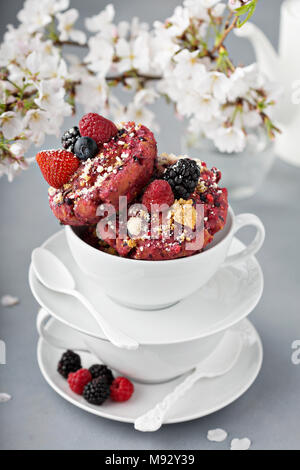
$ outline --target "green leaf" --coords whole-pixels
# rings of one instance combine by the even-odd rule
[[[257,4],[258,0],[252,0],[251,2],[236,9],[235,13],[238,17],[246,15],[245,19],[244,20],[238,19],[237,26],[239,28],[243,26],[253,15],[255,11]]]

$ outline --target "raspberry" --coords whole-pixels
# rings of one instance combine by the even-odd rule
[[[127,378],[121,377],[117,377],[113,382],[110,388],[110,396],[113,401],[116,401],[121,402],[129,400],[134,391],[134,386]]]
[[[92,139],[96,142],[99,148],[103,143],[110,141],[109,140],[117,134],[118,130],[113,122],[101,116],[96,113],[89,113],[84,115],[80,121],[79,125],[81,136],[93,138]]]
[[[92,404],[97,405],[101,405],[109,397],[110,391],[109,386],[105,377],[99,377],[94,379],[90,382],[84,387],[83,396],[85,400]]]
[[[213,204],[214,202],[214,198],[212,194],[208,193],[206,197],[206,199],[209,204]]]
[[[68,378],[69,373],[74,372],[75,372],[82,367],[81,364],[81,360],[79,355],[70,350],[67,350],[62,356],[58,364],[57,370],[64,378]]]
[[[90,372],[93,378],[94,379],[100,377],[101,377],[106,379],[108,384],[110,385],[113,382],[114,378],[112,372],[106,365],[100,364],[93,364],[89,369]]]
[[[161,180],[154,180],[147,188],[142,198],[142,202],[147,208],[151,213],[151,205],[154,204],[163,205],[161,204],[166,204],[170,207],[174,201],[174,195],[172,189],[170,185],[167,181]]]
[[[92,376],[89,370],[82,368],[73,373],[70,373],[68,377],[68,382],[70,387],[72,391],[80,395],[84,394],[83,393],[84,387],[92,380]]]
[[[200,170],[198,165],[196,161],[188,158],[180,159],[174,164],[166,169],[163,176],[164,180],[168,181],[173,191],[176,198],[178,199],[182,198],[187,200],[196,188],[200,175]]]
[[[36,157],[37,162],[45,179],[49,184],[51,186],[55,188],[59,188],[70,180],[70,178],[78,168],[80,164],[79,160],[74,154],[70,152],[65,150],[60,149],[58,150],[54,150],[42,151],[37,154]]]

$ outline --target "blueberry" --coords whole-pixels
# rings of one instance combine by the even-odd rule
[[[81,160],[86,160],[90,158],[93,158],[98,152],[98,147],[96,143],[92,138],[88,137],[80,137],[76,142],[75,144],[74,151],[77,157]]]

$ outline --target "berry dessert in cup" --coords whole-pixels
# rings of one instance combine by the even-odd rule
[[[37,156],[37,161],[45,178],[51,186],[49,190],[49,204],[54,214],[63,225],[86,226],[82,236],[87,243],[107,253],[142,260],[162,260],[189,256],[200,251],[212,240],[215,233],[223,228],[226,222],[228,204],[226,189],[220,189],[218,185],[221,175],[217,169],[208,170],[205,163],[187,158],[164,154],[158,157],[155,138],[150,130],[133,122],[124,123],[119,129],[110,121],[95,113],[89,113],[80,120],[79,125],[65,132],[62,138],[63,149],[39,152]],[[114,230],[97,228],[96,225],[101,218],[98,209],[101,204],[110,204],[118,213],[120,197],[125,197],[128,211],[127,234],[120,234],[120,220],[117,214]],[[196,205],[203,205],[203,243],[196,249],[186,249],[186,240],[190,240],[196,224]],[[167,234],[159,226],[155,238],[149,227],[156,217],[151,215],[153,205],[165,208],[165,215],[170,226]],[[140,210],[136,216],[130,215],[134,203],[141,204],[146,210]],[[139,239],[138,232],[143,224],[148,226]],[[162,225],[161,217],[158,221]]]
[[[66,228],[66,237],[73,256],[84,273],[97,281],[104,292],[118,302],[134,308],[155,309],[169,306],[194,292],[211,278],[225,260],[235,232],[244,225],[254,225],[257,229],[257,236],[253,243],[238,255],[226,259],[228,264],[253,255],[261,246],[264,236],[264,228],[255,215],[244,215],[236,217],[228,206],[227,189],[220,187],[221,172],[215,168],[209,169],[203,161],[165,153],[158,156],[156,142],[152,132],[145,126],[131,122],[123,123],[119,126],[95,113],[90,113],[82,117],[78,125],[65,132],[62,138],[62,148],[58,150],[42,151],[37,154],[37,161],[45,178],[49,184],[49,204],[54,214]]]

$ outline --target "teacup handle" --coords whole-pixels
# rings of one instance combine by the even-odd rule
[[[37,330],[40,337],[44,340],[50,345],[55,348],[66,350],[68,349],[75,350],[83,352],[89,352],[79,337],[78,339],[78,343],[74,343],[67,340],[67,339],[56,337],[50,334],[47,329],[46,325],[51,317],[51,316],[45,309],[41,308],[38,313],[36,323]],[[73,334],[74,336],[74,331]]]
[[[240,252],[233,255],[229,255],[225,260],[222,266],[229,266],[234,264],[245,260],[250,257],[254,255],[259,251],[263,244],[265,237],[265,230],[264,226],[262,222],[256,215],[248,213],[240,214],[235,217],[234,222],[233,233],[236,234],[238,230],[246,226],[252,226],[256,227],[257,231],[254,240]]]

